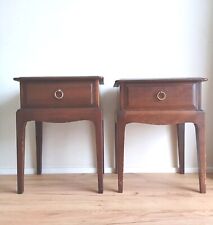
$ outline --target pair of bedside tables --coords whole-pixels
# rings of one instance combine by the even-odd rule
[[[117,112],[115,139],[116,170],[118,174],[118,192],[123,192],[123,174],[125,125],[132,122],[137,122],[151,124],[173,124],[177,125],[178,142],[179,152],[179,161],[180,173],[184,173],[184,123],[190,122],[195,124],[197,141],[198,153],[199,178],[200,192],[206,193],[206,186],[205,182],[206,178],[205,129],[204,118],[204,113],[201,108],[201,83],[207,80],[204,78],[190,78],[186,79],[127,80],[117,80],[113,86],[120,87],[119,96],[119,108]],[[35,121],[36,133],[37,169],[37,174],[42,174],[42,122],[49,122],[60,123],[84,120],[89,120],[93,122],[95,127],[98,183],[98,193],[103,193],[104,152],[103,123],[103,116],[99,102],[99,84],[103,84],[103,78],[98,76],[90,76],[86,77],[25,77],[15,78],[13,79],[20,82],[20,97],[21,107],[17,112],[16,116],[17,132],[17,193],[24,193],[24,169],[25,147],[25,128],[28,121]]]

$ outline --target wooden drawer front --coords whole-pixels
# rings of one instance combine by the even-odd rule
[[[171,83],[167,84],[161,83],[155,84],[125,84],[123,90],[123,95],[121,92],[121,96],[124,95],[124,100],[121,104],[121,108],[123,107],[127,109],[134,109],[149,110],[153,109],[158,110],[156,109],[175,110],[195,110],[199,109],[199,84],[187,83],[176,83],[178,84]]]
[[[22,101],[21,103],[22,107],[31,107],[29,108],[36,107],[90,107],[98,105],[98,98],[96,92],[98,93],[98,85],[94,82],[68,82],[64,81],[60,82],[61,81],[53,82],[50,81],[46,82],[32,82],[28,81],[30,82],[25,82],[21,83],[21,97]]]

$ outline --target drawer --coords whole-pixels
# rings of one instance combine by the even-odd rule
[[[199,103],[200,103],[200,83],[192,83],[188,82],[184,83],[178,82],[180,83],[147,83],[133,84],[129,83],[121,85],[121,108],[129,109],[152,110],[198,110],[200,107]]]
[[[41,108],[50,107],[56,108],[59,107],[93,107],[98,106],[99,102],[98,95],[98,83],[94,81],[48,81],[45,80],[41,81],[31,81],[27,81],[21,82],[21,106],[27,108],[43,107]]]

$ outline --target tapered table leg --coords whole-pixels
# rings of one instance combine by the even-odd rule
[[[124,146],[125,130],[125,126],[124,122],[122,122],[118,117],[117,126],[117,155],[118,159],[117,160],[117,164],[118,182],[118,192],[121,193],[123,192],[123,176],[124,158]]]
[[[20,111],[17,111],[16,118],[16,126],[17,144],[17,192],[18,194],[22,194],[24,191],[24,173],[25,155],[25,133],[26,123],[23,119]]]
[[[103,161],[103,175],[105,171],[104,170],[104,120],[102,120],[102,141],[101,139],[102,143],[102,147]]]
[[[104,159],[103,152],[103,126],[102,119],[100,118],[96,118],[95,124],[96,142],[96,147],[97,161],[97,165],[98,183],[98,193],[103,193],[103,163]]]
[[[38,121],[35,121],[36,135],[36,149],[37,165],[37,173],[39,176],[42,172],[42,122]]]
[[[115,163],[115,173],[118,173],[118,161],[117,163],[118,157],[118,151],[117,142],[118,144],[117,139],[117,122],[115,122],[115,147],[114,145],[115,151],[114,153],[115,157],[115,161],[114,159]]]
[[[186,173],[185,172],[185,155],[184,157],[185,151],[185,124],[183,123],[181,124],[177,124],[177,128],[178,144],[178,149],[179,165],[179,172],[182,174]]]
[[[196,133],[197,147],[198,162],[199,170],[199,181],[200,193],[206,193],[206,159],[205,142],[205,130],[204,121],[203,121],[200,123],[195,124]]]

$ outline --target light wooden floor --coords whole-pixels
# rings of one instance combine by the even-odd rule
[[[70,174],[66,175],[44,175],[40,176],[32,175],[25,177],[25,193],[21,195],[16,194],[16,176],[0,176],[0,225],[94,225],[213,225],[213,175],[209,175],[207,181],[207,194],[202,194],[198,193],[198,182],[197,175],[193,174],[188,175],[172,174],[125,174],[124,193],[122,194],[117,193],[117,178],[115,174],[107,174],[104,179],[105,189],[104,194],[96,194],[97,184],[96,175],[86,174],[79,174],[77,175]]]

